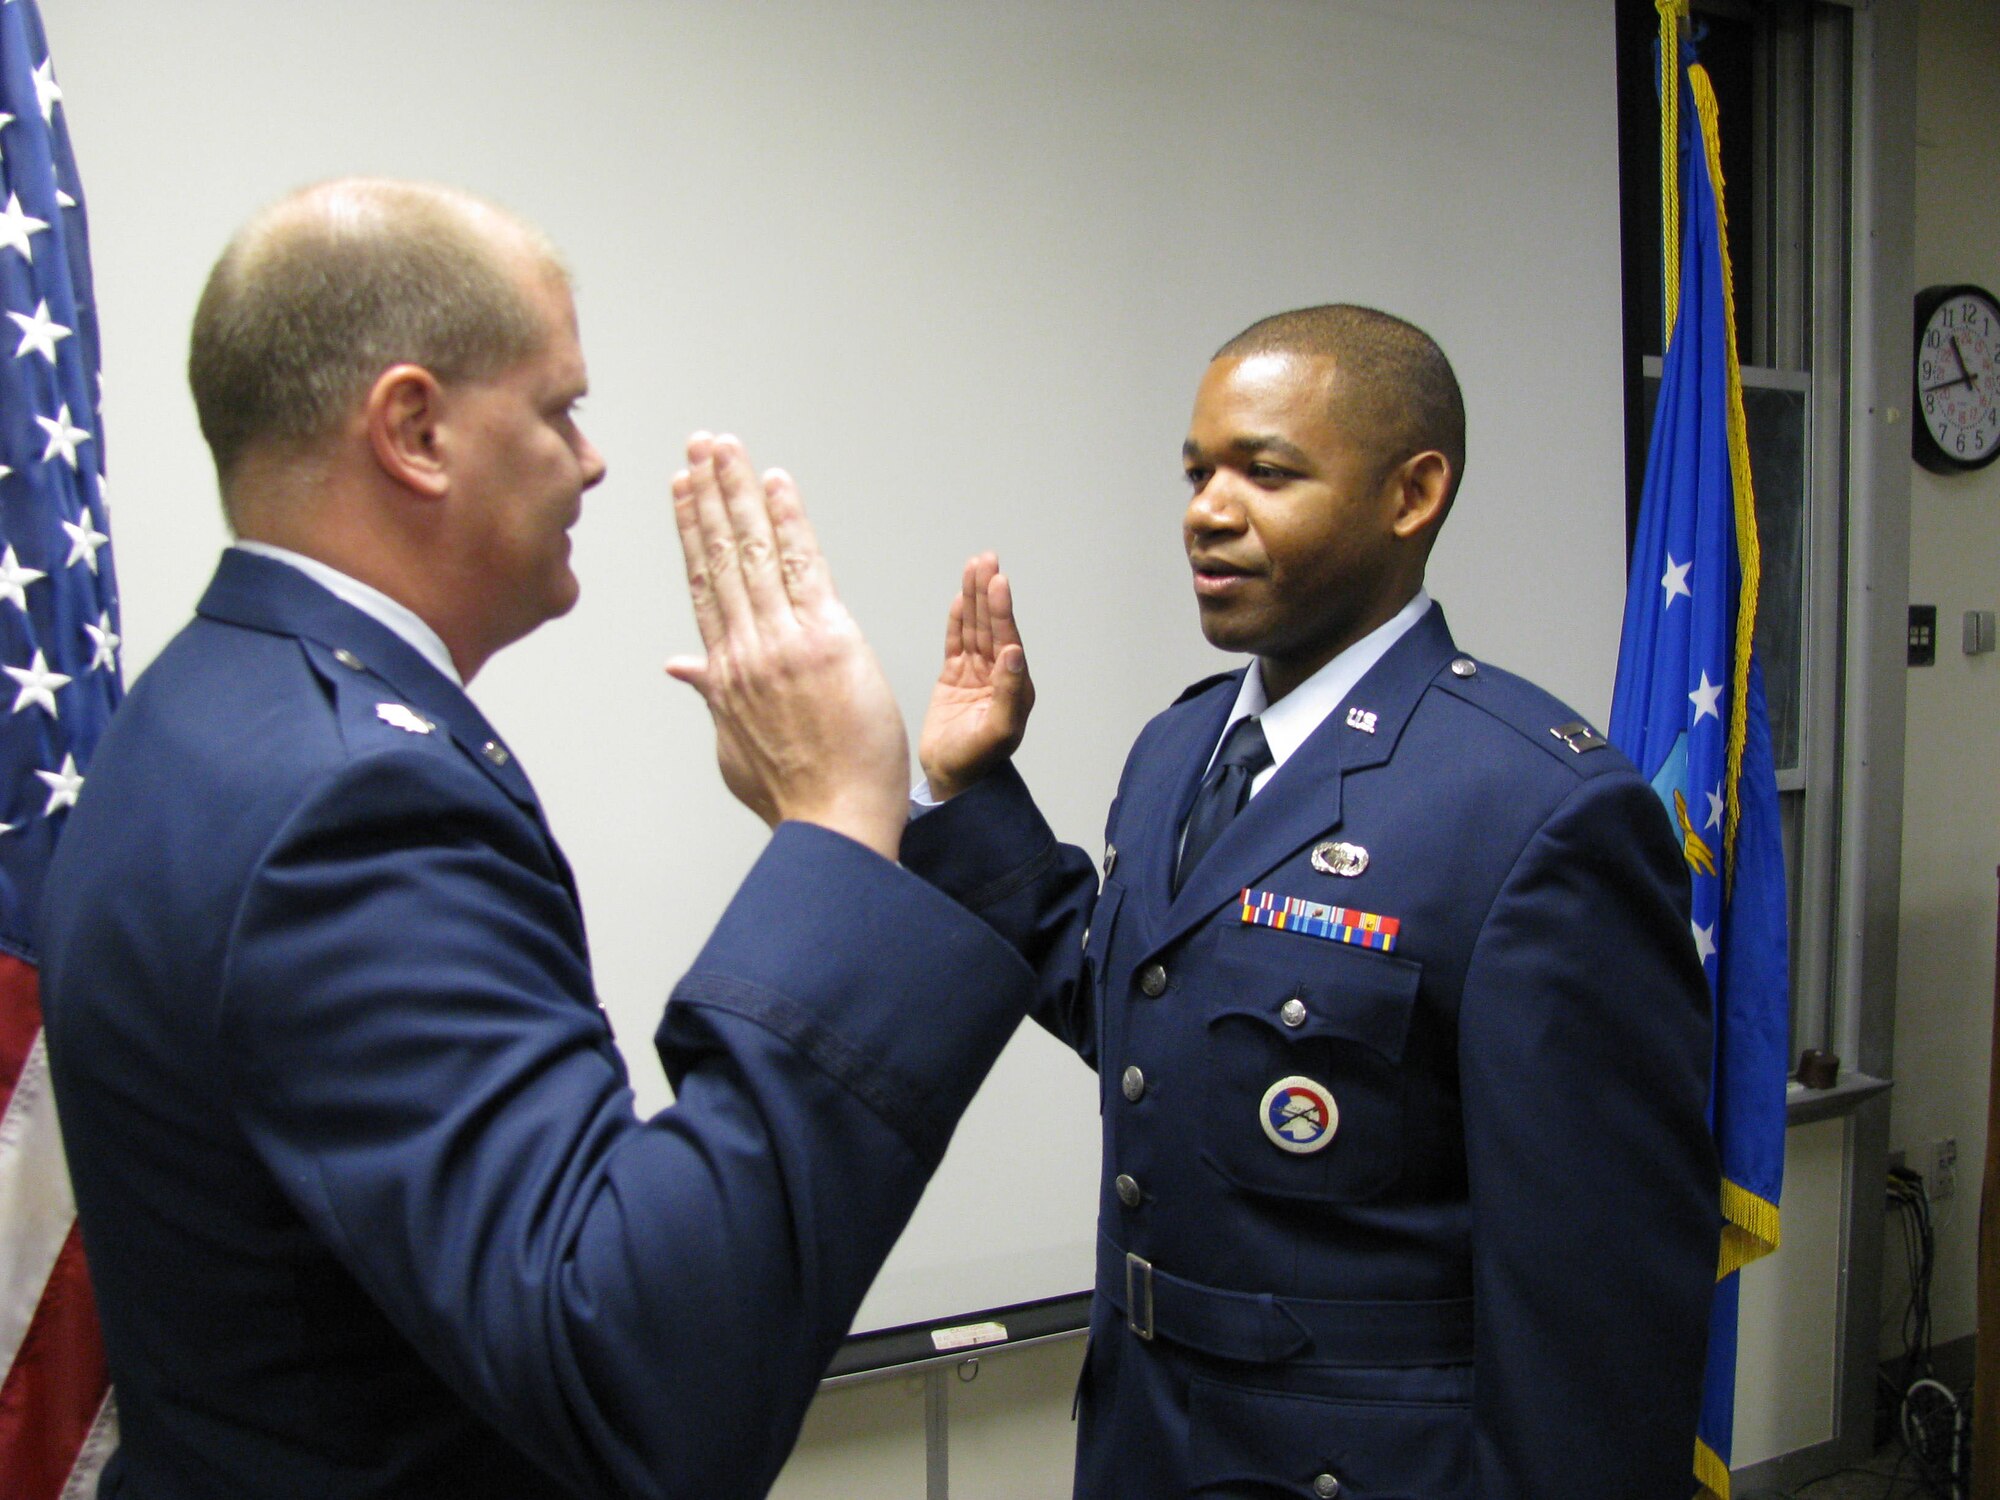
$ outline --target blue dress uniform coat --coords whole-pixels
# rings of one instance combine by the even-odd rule
[[[640,1122],[593,985],[572,881],[522,769],[466,696],[395,635],[281,562],[230,551],[191,623],[138,682],[100,747],[49,879],[42,928],[47,1029],[68,1154],[119,1402],[124,1440],[102,1494],[144,1500],[340,1497],[761,1496],[777,1472],[818,1379],[986,1068],[1026,1010],[1032,976],[993,930],[915,877],[829,830],[780,827],[667,1008],[656,1040],[679,1103]]]
[[[994,923],[1039,968],[1039,1019],[1098,1069],[1103,1124],[1099,1270],[1083,1389],[1077,1493],[1087,1497],[1274,1496],[1393,1500],[1686,1500],[1718,1235],[1718,1175],[1707,1128],[1710,1002],[1688,924],[1688,876],[1656,797],[1619,754],[1573,724],[1573,713],[1522,680],[1460,655],[1435,607],[1401,638],[1254,797],[1172,896],[1178,837],[1242,674],[1201,683],[1146,727],[1130,755],[1109,820],[1101,891],[1086,855],[1056,844],[1012,769],[993,775],[913,824],[903,858]],[[1351,930],[1330,923],[1265,926],[1287,898],[1345,909]]]

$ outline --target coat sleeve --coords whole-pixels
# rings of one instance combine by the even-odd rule
[[[780,827],[666,1009],[657,1040],[678,1101],[641,1122],[592,986],[577,913],[536,822],[461,761],[413,751],[363,757],[320,788],[288,823],[255,874],[232,931],[219,1031],[237,1070],[241,1126],[299,1211],[399,1330],[474,1410],[558,1480],[580,1493],[717,1497],[764,1495],[793,1441],[817,1381],[937,1162],[960,1113],[1023,1013],[1031,981],[1025,966],[986,926],[895,865],[822,828]]]
[[[1034,969],[1037,981],[1032,1014],[1049,1031],[1096,1068],[1095,985],[1086,943],[1100,899],[1094,864],[1084,850],[1058,842],[1011,763],[911,823],[900,851],[904,865],[983,919]],[[1115,802],[1107,826],[1116,826]]]
[[[1497,1500],[1614,1494],[1636,1500],[1683,1500],[1690,1493],[1696,1416],[1719,1239],[1719,1178],[1706,1121],[1711,1046],[1710,995],[1687,925],[1687,874],[1652,792],[1631,775],[1608,774],[1582,781],[1525,846],[1484,923],[1464,981],[1459,1048],[1468,1160],[1476,1312],[1474,1406],[1479,1472],[1476,1493]]]

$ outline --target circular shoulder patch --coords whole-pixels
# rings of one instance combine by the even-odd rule
[[[1267,1138],[1280,1149],[1297,1155],[1318,1152],[1330,1142],[1338,1127],[1338,1109],[1332,1094],[1322,1085],[1301,1075],[1278,1079],[1263,1096],[1259,1118]]]

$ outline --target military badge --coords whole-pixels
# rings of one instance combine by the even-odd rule
[[[1400,919],[1245,887],[1241,894],[1240,920],[1243,924],[1271,927],[1304,935],[1384,951],[1394,950],[1400,934]]]
[[[1350,707],[1346,717],[1347,726],[1369,734],[1376,734],[1378,717],[1375,712],[1356,707]]]
[[[1265,1093],[1260,1107],[1260,1119],[1265,1136],[1280,1149],[1293,1154],[1310,1154],[1325,1148],[1338,1128],[1338,1108],[1330,1092],[1323,1085],[1301,1075],[1278,1079]]]
[[[384,723],[414,734],[430,734],[434,725],[405,704],[385,702],[377,704],[376,715]]]
[[[1359,876],[1368,866],[1369,854],[1365,848],[1348,842],[1326,842],[1318,845],[1311,852],[1310,860],[1313,869],[1323,874],[1345,877]]]

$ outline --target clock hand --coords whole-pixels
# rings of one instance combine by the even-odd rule
[[[1961,377],[1967,384],[1972,385],[1977,384],[1977,376],[1972,373],[1962,351],[1956,333],[1951,335],[1951,343],[1961,371]]]
[[[1962,371],[1960,375],[1952,379],[1930,387],[1922,388],[1922,393],[1927,394],[1947,389],[1961,384],[1972,385],[1976,383],[1975,378],[1969,373]]]

